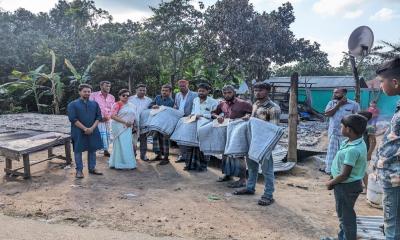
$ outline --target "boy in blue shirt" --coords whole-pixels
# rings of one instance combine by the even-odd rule
[[[357,114],[352,114],[343,118],[341,122],[341,131],[344,137],[349,138],[342,142],[341,146],[334,159],[331,168],[331,178],[326,184],[328,190],[334,190],[336,205],[336,209],[340,224],[340,230],[338,234],[338,240],[356,240],[357,234],[356,214],[354,210],[354,206],[357,199],[362,190],[362,180],[365,174],[367,162],[367,150],[366,145],[363,139],[363,134],[366,130],[367,122],[366,118]]]

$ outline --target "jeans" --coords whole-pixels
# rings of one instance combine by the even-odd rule
[[[265,184],[263,197],[265,197],[271,199],[273,198],[274,186],[274,179],[273,160],[271,155],[270,157],[264,160],[261,166],[262,172],[262,173],[264,177]],[[259,167],[259,163],[248,158],[247,159],[248,175],[249,173],[247,184],[247,189],[250,191],[255,192],[256,183],[257,183]]]
[[[363,190],[361,180],[353,182],[349,183],[344,183],[338,184],[334,186],[334,192],[336,203],[336,207],[337,215],[339,219],[339,224],[340,230],[338,234],[338,240],[357,240],[357,231],[356,214],[354,210],[354,206],[357,199],[360,194]]]
[[[386,240],[400,240],[400,187],[395,187],[391,188],[383,188],[383,198],[384,218],[385,234]]]
[[[74,156],[76,165],[76,171],[78,172],[82,172],[83,168],[82,152],[74,152]],[[94,170],[96,166],[96,153],[95,151],[93,152],[88,152],[88,166],[89,170]]]

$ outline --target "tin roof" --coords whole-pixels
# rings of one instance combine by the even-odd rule
[[[355,81],[353,76],[299,76],[299,88],[305,87],[306,83],[308,87],[315,88],[326,88],[333,89],[338,87],[355,88]],[[290,77],[272,77],[264,81],[264,82],[280,86],[285,86],[290,87]],[[243,94],[247,92],[249,87],[247,85],[244,81],[237,90],[237,94]],[[368,87],[364,80],[361,80],[361,88],[366,88]]]

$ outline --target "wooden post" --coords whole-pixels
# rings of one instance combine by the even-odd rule
[[[289,109],[288,130],[288,138],[289,136],[288,143],[288,155],[287,160],[291,162],[297,162],[297,129],[298,115],[297,102],[298,80],[298,73],[296,72],[292,74],[291,79],[290,95],[289,100]]]
[[[350,55],[350,61],[352,68],[353,74],[355,81],[355,101],[360,104],[361,100],[360,95],[360,81],[358,73],[358,71],[355,60],[355,57]]]
[[[24,173],[24,178],[26,179],[31,177],[30,170],[29,155],[30,154],[24,154],[23,157]]]
[[[54,148],[50,147],[48,149],[48,158],[52,157],[54,154],[53,153],[53,149]]]
[[[10,158],[6,158],[5,161],[6,165],[5,166],[5,171],[7,174],[8,171],[6,170],[12,170],[12,160]]]

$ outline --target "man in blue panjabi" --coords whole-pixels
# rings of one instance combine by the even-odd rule
[[[97,126],[102,117],[100,108],[97,102],[89,100],[92,88],[89,84],[81,84],[78,88],[80,97],[68,104],[67,111],[69,119],[71,123],[71,135],[76,166],[76,178],[83,178],[83,169],[82,152],[87,151],[88,153],[88,166],[89,174],[100,175],[103,174],[96,170],[96,150],[101,149],[103,145],[99,131]]]

